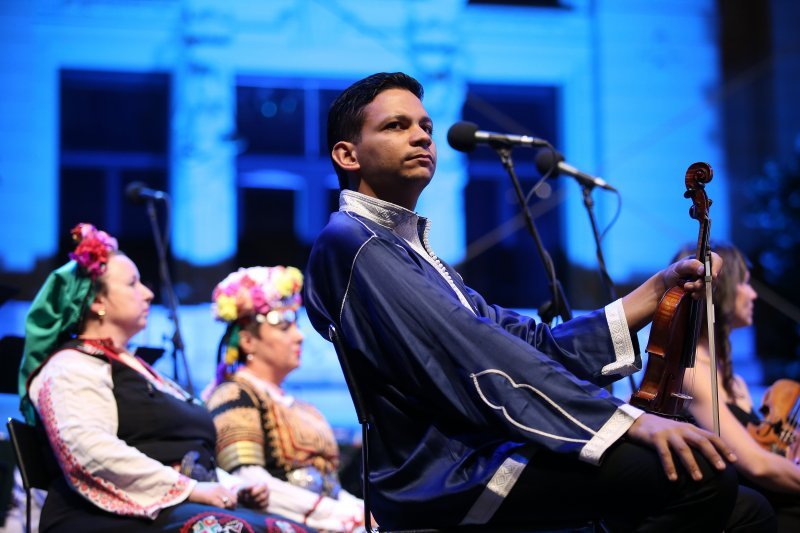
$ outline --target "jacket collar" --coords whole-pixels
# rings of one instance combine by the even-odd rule
[[[423,249],[428,248],[422,244],[429,229],[430,221],[414,212],[398,205],[350,190],[343,190],[340,195],[339,210],[349,212],[371,220],[389,229],[414,246],[418,246]],[[430,254],[430,250],[425,250]]]

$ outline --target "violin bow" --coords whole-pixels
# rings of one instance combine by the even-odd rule
[[[710,250],[705,257],[705,290],[708,342],[710,359],[711,383],[713,432],[720,437],[719,407],[717,372],[717,360],[715,348],[715,337],[714,326],[715,320],[712,290],[711,255]]]

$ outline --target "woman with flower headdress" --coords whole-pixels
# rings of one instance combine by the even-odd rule
[[[25,347],[20,373],[21,409],[30,423],[40,424],[49,440],[64,476],[57,478],[49,488],[41,515],[40,531],[124,532],[129,531],[303,531],[307,529],[281,518],[239,507],[266,508],[268,488],[229,476],[218,481],[214,465],[214,425],[206,409],[175,384],[126,351],[130,338],[145,327],[153,294],[141,281],[135,264],[118,250],[116,239],[88,224],[79,224],[72,233],[78,247],[70,256],[72,260],[51,274],[35,298],[26,319]]]
[[[281,386],[286,376],[299,366],[303,336],[297,325],[297,312],[301,304],[302,273],[294,267],[275,266],[241,269],[227,276],[212,292],[214,316],[228,325],[219,347],[219,365],[216,384],[207,401],[217,429],[217,459],[220,467],[248,480],[265,482],[270,488],[269,510],[327,531],[351,531],[364,527],[364,503],[340,488],[337,473],[339,458],[338,447],[331,428],[321,413],[312,406],[285,393]]]

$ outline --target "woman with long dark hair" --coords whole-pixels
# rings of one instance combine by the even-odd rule
[[[732,358],[731,332],[735,329],[752,325],[754,302],[758,295],[750,283],[750,272],[744,255],[733,245],[721,244],[712,248],[723,259],[724,265],[715,285],[713,300],[715,309],[714,338],[718,371],[719,419],[721,437],[734,451],[738,459],[735,464],[743,482],[762,492],[768,498],[776,513],[780,531],[800,531],[800,466],[780,455],[769,451],[759,445],[747,430],[747,423],[759,424],[760,419],[755,409],[746,383],[734,370]],[[694,398],[689,407],[690,414],[701,427],[711,430],[713,426],[712,409],[711,374],[708,331],[705,320],[697,347],[694,374],[685,380],[686,392]]]

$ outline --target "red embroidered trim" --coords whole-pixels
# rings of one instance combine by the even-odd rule
[[[151,517],[168,504],[176,504],[175,499],[187,490],[191,480],[183,475],[158,502],[146,507],[139,505],[112,483],[100,477],[92,475],[75,457],[62,438],[56,422],[51,389],[52,379],[47,379],[42,385],[40,393],[38,410],[55,455],[66,478],[75,490],[94,504],[104,510],[118,515]]]
[[[317,499],[309,511],[305,513],[303,520],[303,524],[307,524],[309,518],[320,504],[324,497],[323,495],[319,495]]]
[[[92,347],[104,353],[108,357],[127,366],[130,366],[119,356],[124,351],[116,347],[110,339],[80,339],[84,344]],[[164,381],[149,364],[137,357],[131,355],[149,372],[151,377],[158,381],[159,383],[163,383]]]

